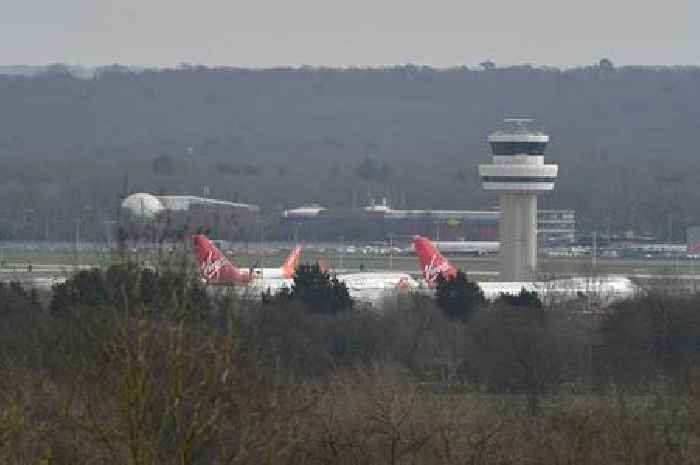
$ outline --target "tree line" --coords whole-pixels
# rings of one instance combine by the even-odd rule
[[[698,401],[698,297],[643,296],[593,314],[574,303],[549,308],[527,293],[488,304],[464,278],[440,283],[437,300],[412,295],[387,300],[378,312],[345,300],[342,286],[314,265],[299,268],[292,290],[261,300],[246,300],[224,288],[206,290],[177,259],[150,269],[123,262],[104,270],[82,271],[45,295],[16,285],[0,284],[0,460],[4,463],[95,464],[179,464],[476,463],[480,464],[537,463],[695,463],[700,432]],[[331,290],[342,298],[318,301],[317,296]]]

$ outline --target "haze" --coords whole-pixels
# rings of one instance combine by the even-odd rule
[[[536,0],[525,2],[473,2],[457,1],[409,2],[393,0],[366,0],[344,1],[300,0],[295,2],[202,0],[197,2],[164,0],[104,2],[69,0],[58,2],[2,0],[3,17],[0,38],[3,44],[11,44],[0,49],[0,64],[42,64],[61,62],[89,65],[116,63],[145,66],[171,66],[186,62],[195,64],[264,67],[285,65],[372,66],[413,63],[442,67],[475,64],[488,58],[500,65],[528,63],[566,67],[592,64],[603,56],[619,64],[662,65],[700,64],[696,51],[700,32],[695,23],[700,14],[700,3],[687,0],[669,0],[665,2],[646,2],[595,0],[574,3],[557,0]]]

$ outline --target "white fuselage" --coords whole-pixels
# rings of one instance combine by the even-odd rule
[[[422,285],[407,273],[377,272],[356,273],[337,275],[336,278],[347,286],[350,295],[354,300],[363,302],[376,303],[387,297],[419,289]],[[229,286],[237,295],[249,298],[258,298],[266,291],[274,294],[284,287],[291,289],[294,283],[294,279],[287,279],[280,277],[271,277],[264,271],[259,277],[252,280],[245,286]]]
[[[499,252],[500,248],[500,241],[433,241],[433,244],[443,253],[453,253],[476,254],[494,254]]]
[[[356,290],[375,289],[389,289],[400,288],[405,289],[416,288],[421,285],[407,273],[398,273],[366,272],[362,273],[340,274],[335,277],[340,281],[345,284],[350,291]],[[281,270],[271,269],[266,269],[259,275],[255,269],[256,277],[251,283],[254,287],[264,289],[270,288],[273,291],[284,286],[290,287],[293,283],[293,279],[289,278],[284,278]]]
[[[614,302],[634,297],[641,292],[640,288],[633,283],[629,278],[621,276],[608,276],[604,277],[581,277],[539,282],[478,282],[487,300],[494,300],[502,294],[517,295],[523,289],[529,292],[536,292],[543,302],[548,304],[573,300],[580,298],[587,298],[596,303],[603,305],[608,305]]]
[[[496,300],[501,294],[518,295],[522,289],[536,293],[546,304],[574,300],[584,297],[593,302],[605,305],[637,295],[641,291],[629,278],[621,276],[607,276],[603,277],[582,277],[535,282],[529,281],[494,282],[486,281],[478,282],[487,300]],[[387,297],[407,292],[417,292],[433,295],[435,291],[422,279],[416,280],[409,273],[386,272],[339,273],[336,277],[339,281],[345,283],[352,298],[361,301],[376,303]],[[284,278],[282,268],[261,268],[252,270],[254,277],[246,286],[239,286],[235,293],[252,297],[259,297],[263,292],[268,291],[274,294],[284,287],[291,289],[294,282],[292,278]]]
[[[261,279],[264,280],[274,280],[285,279],[284,273],[282,268],[254,268],[252,271],[255,280]]]
[[[336,276],[339,281],[345,283],[349,290],[382,289],[389,289],[400,288],[409,289],[419,287],[419,283],[407,273],[396,273],[368,272],[362,273],[344,274]]]

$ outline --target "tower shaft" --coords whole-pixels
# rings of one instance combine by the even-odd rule
[[[501,263],[500,278],[505,281],[530,281],[535,279],[537,268],[537,198],[535,194],[501,193],[500,198],[501,214],[499,228],[501,240],[500,259]]]

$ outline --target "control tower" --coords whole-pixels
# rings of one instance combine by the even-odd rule
[[[499,231],[501,244],[500,255],[500,275],[502,281],[530,281],[536,279],[537,263],[537,194],[553,190],[558,170],[557,164],[544,164],[544,153],[549,139],[548,135],[531,128],[533,121],[529,119],[505,119],[503,128],[489,134],[488,140],[493,156],[492,163],[479,165],[479,174],[485,190],[498,192],[500,201],[501,213]]]

